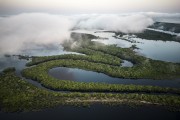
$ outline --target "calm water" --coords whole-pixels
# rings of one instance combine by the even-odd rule
[[[155,106],[141,106],[133,108],[128,106],[123,105],[119,106],[110,106],[98,104],[94,104],[89,107],[86,108],[82,107],[62,106],[52,109],[48,109],[41,111],[35,112],[15,113],[0,113],[0,119],[3,120],[157,120],[179,120],[180,118],[180,114],[177,112],[171,112],[164,108]]]
[[[138,43],[136,44],[139,49],[140,47],[140,49],[136,51],[143,55],[149,58],[151,58],[157,60],[161,60],[170,62],[179,63],[180,63],[180,43],[177,42],[167,41],[166,42],[162,41],[145,40],[144,40],[143,44]],[[137,41],[142,41],[142,39],[134,38]]]
[[[125,60],[124,59],[122,64],[121,62],[121,67],[133,67],[133,63],[129,61]]]
[[[2,56],[0,56],[0,72],[4,69],[10,67],[15,67],[17,71],[15,72],[18,72],[22,70],[24,67],[25,69],[25,64],[29,61],[25,60],[21,60],[17,58],[19,57],[15,56],[8,57]]]
[[[119,84],[127,84],[144,85],[151,85],[156,86],[169,87],[173,87],[180,88],[180,80],[160,80],[142,79],[136,79],[138,80],[128,79],[114,78],[109,76],[102,73],[92,72],[94,71],[88,71],[80,69],[73,68],[57,67],[49,70],[49,75],[58,79],[63,80],[70,80],[80,82],[97,82],[102,83]]]
[[[49,56],[54,55],[71,54],[79,54],[81,53],[71,52],[64,51],[62,46],[60,45],[52,45],[48,46],[40,45],[38,46],[37,46],[32,49],[25,49],[18,52],[17,55],[21,55],[36,56]],[[21,60],[17,58],[19,57],[11,55],[10,57],[5,57],[5,56],[1,54],[1,51],[0,53],[0,72],[4,69],[8,67],[16,67],[16,70],[19,71],[20,71],[25,68],[25,64],[29,61],[25,60]]]
[[[45,88],[39,83],[35,81],[22,77],[21,72],[22,70],[26,68],[26,66],[25,66],[28,61],[29,63],[29,60],[19,59],[18,56],[14,56],[12,55],[9,57],[5,57],[4,55],[0,54],[0,72],[1,72],[6,68],[11,67],[15,67],[16,69],[16,75],[23,78],[23,79],[36,86],[40,88],[47,89]],[[19,52],[18,54],[32,56],[49,56],[53,55],[68,54],[79,54],[81,53],[71,52],[64,51],[62,46],[58,45],[52,45],[48,46],[40,45],[38,46],[37,46],[32,49],[28,49],[20,51]]]
[[[19,51],[19,54],[23,55],[36,56],[50,56],[54,55],[69,54],[79,54],[81,53],[71,52],[66,51],[62,50],[65,49],[59,44],[52,44],[50,45],[40,45],[33,47],[35,48],[26,49]]]
[[[94,39],[91,41],[95,41],[103,43],[107,45],[118,44],[116,45],[123,48],[127,48],[130,47],[134,44],[137,45],[138,48],[140,48],[137,52],[142,55],[152,59],[165,61],[177,63],[180,63],[180,44],[179,42],[169,41],[164,42],[164,41],[159,40],[155,41],[153,40],[149,40],[137,38],[128,38],[131,40],[137,41],[137,43],[132,43],[128,41],[126,41],[122,39],[113,37],[115,34],[110,32],[106,32],[100,31],[102,32],[96,32],[96,30],[89,31],[85,30],[77,30],[73,32],[82,33],[86,33],[90,34],[104,38],[109,38],[107,39]]]

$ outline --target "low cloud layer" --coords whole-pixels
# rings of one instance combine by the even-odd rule
[[[93,29],[100,30],[121,31],[119,32],[130,33],[128,32],[134,33],[141,32],[145,29],[150,25],[154,24],[154,19],[161,15],[155,15],[151,13],[145,14],[140,13],[138,14],[121,15],[113,14],[109,15],[109,14],[100,15],[96,14],[86,15],[72,15],[68,16],[62,15],[56,15],[41,13],[27,13],[5,17],[0,17],[0,54],[16,54],[21,53],[19,52],[23,50],[32,49],[38,47],[41,45],[46,46],[50,46],[54,44],[60,44],[64,41],[70,39],[70,33],[72,29],[85,29],[89,30]]]
[[[4,17],[0,19],[0,49],[1,53],[11,53],[15,54],[20,51],[24,49],[30,49],[39,45],[58,44],[62,43],[64,40],[69,39],[70,35],[70,29],[72,28],[73,24],[70,20],[63,16],[52,15],[39,13],[33,13],[31,14],[22,14],[8,17]]]
[[[146,28],[154,23],[152,19],[149,17],[143,15],[137,14],[135,15],[129,15],[125,16],[119,15],[91,15],[89,18],[88,15],[86,19],[86,17],[81,18],[81,16],[78,21],[79,21],[76,25],[75,27],[81,29],[98,29],[114,31],[118,31],[126,33],[134,33],[141,32]]]
[[[147,16],[151,18],[155,21],[163,22],[174,23],[180,23],[180,13],[163,13],[149,12],[145,12],[147,13],[143,13],[141,14]]]

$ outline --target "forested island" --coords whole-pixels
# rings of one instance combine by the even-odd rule
[[[73,40],[67,41],[63,44],[64,50],[69,51],[76,52],[82,54],[70,54],[50,56],[32,56],[30,61],[26,64],[27,68],[26,68],[21,72],[24,79],[30,79],[39,82],[41,85],[50,90],[45,90],[31,84],[19,77],[15,73],[15,68],[8,68],[3,71],[0,76],[0,100],[1,110],[9,112],[24,111],[30,111],[39,110],[44,108],[53,107],[60,105],[78,105],[87,106],[96,102],[106,104],[113,104],[141,105],[146,104],[164,106],[173,110],[179,111],[180,105],[180,89],[176,88],[162,87],[156,86],[134,85],[113,84],[101,83],[92,83],[78,82],[66,80],[61,80],[54,78],[47,73],[51,68],[59,67],[78,68],[97,72],[106,74],[112,77],[136,79],[141,79],[141,78],[158,80],[171,79],[171,80],[180,78],[180,64],[176,63],[166,62],[157,60],[153,60],[137,54],[133,49],[138,49],[133,46],[129,48],[122,48],[115,45],[104,45],[104,44],[92,41],[91,40],[97,37],[89,34],[72,33]],[[122,67],[121,64],[124,59],[133,63],[133,67]],[[73,42],[76,46],[71,46]]]

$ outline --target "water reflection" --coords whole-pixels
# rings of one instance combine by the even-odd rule
[[[23,69],[24,68],[27,61],[28,60],[23,60],[22,58],[21,60],[17,57],[19,56],[9,56],[11,57],[0,56],[0,72],[4,69],[10,67],[15,67],[17,72]]]
[[[122,64],[121,62],[121,66],[124,67],[133,67],[133,63],[129,61],[125,60],[124,59]]]
[[[0,72],[4,69],[10,67],[15,67],[17,71],[18,72],[25,68],[25,64],[29,61],[22,59],[20,60],[18,57],[18,55],[35,56],[49,56],[54,55],[71,54],[80,54],[80,53],[64,51],[63,49],[64,49],[61,45],[57,45],[57,44],[55,45],[48,45],[50,46],[44,45],[38,45],[33,48],[25,49],[20,51],[15,55],[9,54],[11,55],[7,54],[9,55],[4,55],[0,53]]]
[[[66,68],[54,68],[50,70],[49,69],[49,74],[56,77],[57,78],[63,80],[73,80],[78,79],[73,70]]]
[[[94,71],[88,71],[80,69],[74,68],[56,67],[57,68],[50,69],[48,73],[49,73],[49,75],[55,78],[62,80],[70,80],[80,82],[97,82],[102,83],[119,84],[127,84],[144,85],[160,86],[163,87],[173,87],[180,88],[180,80],[160,80],[142,79],[138,79],[134,80],[132,79],[128,79],[114,78],[109,76],[102,73],[92,72]]]
[[[81,53],[72,52],[64,51],[64,47],[63,49],[62,45],[58,44],[52,44],[50,45],[37,45],[33,48],[27,49],[25,49],[19,52],[21,53],[18,53],[22,55],[37,56],[50,56],[55,55],[70,54],[79,54]]]
[[[118,38],[112,37],[116,34],[111,32],[106,32],[100,31],[102,32],[96,32],[96,30],[89,31],[85,30],[77,30],[73,32],[81,33],[85,33],[90,34],[104,38],[109,38],[107,39],[93,39],[92,41],[100,42],[105,44],[106,45],[118,44],[116,45],[123,48],[127,48],[133,46],[131,45],[136,45],[139,49],[136,51],[140,54],[152,59],[165,61],[170,62],[180,63],[180,53],[179,55],[180,48],[180,44],[179,42],[169,41],[163,42],[165,41],[157,40],[158,41],[153,40],[149,40],[137,38],[130,38],[129,41]],[[130,42],[130,41],[137,41],[133,43]]]
[[[170,62],[180,62],[180,53],[179,55],[180,47],[180,43],[177,42],[167,41],[166,42],[162,41],[145,40],[142,42],[145,44],[141,44],[137,43],[136,46],[141,49],[137,50],[138,52],[143,54],[147,57],[158,60],[162,60]],[[138,38],[133,38],[137,41],[142,41],[142,39]]]

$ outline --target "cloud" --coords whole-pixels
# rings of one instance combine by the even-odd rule
[[[73,26],[73,22],[71,21],[67,18],[63,16],[58,15],[54,15],[39,13],[31,13],[27,14],[21,14],[8,17],[4,17],[0,19],[0,49],[1,53],[11,53],[15,54],[20,51],[24,49],[27,49],[35,47],[38,45],[47,45],[52,43],[57,44],[62,43],[65,39],[69,39],[70,35],[70,30]]]
[[[179,42],[180,40],[180,33],[179,33],[176,38]]]
[[[48,46],[46,47],[57,45],[64,42],[66,40],[70,39],[71,30],[76,28],[81,29],[93,30],[91,29],[101,30],[118,31],[126,33],[136,33],[141,32],[149,26],[153,24],[155,20],[162,18],[162,19],[169,18],[169,19],[174,18],[180,18],[180,14],[155,13],[151,12],[152,13],[146,13],[124,14],[95,14],[71,15],[67,16],[63,15],[55,15],[43,13],[27,13],[21,14],[5,17],[0,17],[0,54],[20,54],[24,50],[38,48],[41,46]]]
[[[81,29],[103,29],[108,30],[126,32],[124,33],[133,32],[140,32],[153,23],[152,19],[142,15],[121,16],[119,15],[99,15],[95,14],[89,15],[82,15],[70,16],[56,15],[41,13],[25,13],[23,14],[15,15],[7,17],[1,17],[0,20],[0,49],[1,53],[17,53],[25,49],[28,49],[39,46],[37,45],[44,45],[57,44],[61,43],[65,40],[70,38],[70,30],[74,27]]]
[[[147,15],[150,17],[171,17],[169,18],[176,17],[180,17],[180,13],[165,13],[151,12],[146,12],[142,14]]]
[[[79,17],[79,19],[75,27],[81,29],[101,29],[105,30],[118,31],[126,33],[134,33],[141,32],[146,28],[154,23],[152,19],[151,18],[140,14],[132,15],[123,16],[121,15],[117,15],[113,14],[115,15],[95,15],[87,16]]]

